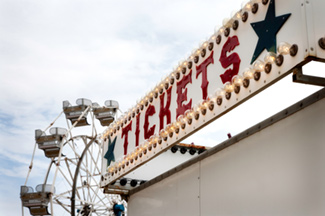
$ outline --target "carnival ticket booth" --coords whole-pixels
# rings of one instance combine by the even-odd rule
[[[162,215],[325,215],[325,170],[323,166],[325,159],[325,108],[324,89],[289,107],[267,119],[260,119],[260,123],[209,149],[202,146],[186,146],[188,153],[191,148],[195,150],[204,149],[201,153],[188,158],[171,155],[174,150],[182,148],[180,144],[183,140],[229,112],[286,76],[292,76],[293,82],[311,85],[325,86],[323,70],[316,76],[305,75],[302,67],[312,61],[325,61],[325,28],[323,23],[325,2],[320,0],[301,1],[297,0],[251,0],[239,11],[223,21],[223,26],[217,31],[162,81],[124,115],[111,124],[104,133],[103,157],[101,186],[105,193],[121,194],[128,202],[128,216]]]

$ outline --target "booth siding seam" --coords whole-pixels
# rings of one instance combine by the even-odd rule
[[[150,186],[155,184],[168,177],[206,158],[219,152],[226,148],[231,146],[248,137],[258,132],[279,121],[299,111],[320,100],[325,98],[325,88],[324,88],[313,94],[283,110],[274,115],[242,132],[235,136],[204,152],[195,158],[191,159],[188,161],[164,173],[132,190],[130,190],[129,194],[130,196]]]

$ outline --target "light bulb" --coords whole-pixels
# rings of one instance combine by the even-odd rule
[[[230,91],[231,93],[234,89],[234,86],[229,82],[226,82],[224,85],[224,90],[229,93]]]
[[[215,33],[219,33],[219,31],[221,27],[221,25],[220,27],[219,25],[215,27],[214,31]]]
[[[264,70],[264,64],[265,66],[264,62],[263,62],[260,60],[256,60],[253,65],[254,70],[258,72],[260,72]]]
[[[193,111],[192,110],[188,110],[186,111],[185,111],[184,115],[185,115],[187,119],[192,119],[193,117]]]
[[[156,135],[152,135],[150,138],[151,142],[155,143],[158,142],[158,136]]]
[[[290,53],[290,49],[291,45],[289,43],[285,42],[281,42],[278,47],[278,50],[279,54],[286,55]]]
[[[276,54],[273,52],[269,52],[265,55],[264,59],[265,63],[271,63],[271,64],[275,62],[276,58]]]
[[[165,129],[160,130],[160,133],[159,133],[161,137],[165,138],[165,136],[166,138],[168,133],[169,132],[165,131]]]
[[[242,85],[243,79],[243,77],[239,75],[235,75],[232,79],[232,83],[237,86],[238,86]]]
[[[225,28],[223,27],[221,27],[218,32],[219,34],[223,34],[225,30]]]
[[[212,41],[214,41],[216,39],[216,35],[212,35],[210,39]]]
[[[244,80],[245,79],[252,79],[254,75],[254,70],[250,68],[246,68],[243,73]]]
[[[166,131],[170,131],[170,129],[172,125],[171,123],[170,123],[166,125],[165,129]]]
[[[223,89],[219,88],[215,91],[215,96],[218,97],[223,97],[225,95],[225,91]]]
[[[227,28],[227,27],[231,27],[231,23],[229,18],[224,18],[222,24],[223,22],[223,26]]]
[[[237,19],[241,19],[242,16],[240,11],[233,11],[231,14],[232,19],[237,20]]]
[[[243,3],[242,6],[243,10],[246,11],[251,11],[253,4],[252,2],[246,2],[248,3]]]
[[[180,126],[183,130],[186,126],[186,118],[182,115],[181,115],[177,117],[177,122],[181,123],[180,124]]]

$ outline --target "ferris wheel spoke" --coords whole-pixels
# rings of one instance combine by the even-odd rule
[[[67,161],[65,157],[65,161],[67,169],[71,179],[73,179],[73,177],[72,172],[70,168],[70,164],[68,163],[68,159]]]
[[[72,179],[70,180],[68,179],[63,171],[59,166],[58,169],[62,176],[66,181],[69,185],[71,188],[72,186]]]
[[[97,204],[92,202],[90,202],[86,204],[90,204],[93,205],[99,208],[102,208],[107,209],[107,208],[106,204],[100,205]],[[86,201],[84,200],[74,199],[80,203],[84,203]],[[80,207],[84,205],[76,205],[77,208],[79,206]]]
[[[74,143],[74,139],[72,137],[70,141],[71,142],[67,142],[68,145],[72,151],[75,155],[75,158],[80,158],[80,155],[77,150],[79,149],[75,147],[77,147],[78,146]]]
[[[71,214],[70,207],[72,206],[63,203],[57,199],[54,199],[55,202],[59,205],[66,211],[70,214]]]

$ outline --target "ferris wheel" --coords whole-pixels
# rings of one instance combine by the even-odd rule
[[[70,215],[74,216],[109,215],[125,215],[127,203],[118,194],[105,194],[100,186],[101,172],[102,146],[103,142],[95,127],[95,118],[99,120],[102,126],[107,126],[113,121],[118,109],[118,102],[110,100],[105,102],[105,106],[100,107],[97,103],[93,103],[89,100],[85,99],[77,99],[77,106],[73,106],[67,101],[63,101],[63,110],[59,116],[44,131],[40,130],[35,130],[35,145],[31,162],[25,183],[21,188],[20,196],[22,203],[22,215],[24,215],[24,207],[28,208],[30,215]],[[44,179],[40,179],[40,184],[34,188],[26,185],[32,170],[36,146],[43,151],[49,162],[48,169],[44,175]],[[51,127],[63,112],[67,122],[67,128]],[[75,134],[76,127],[89,126],[80,134]]]

